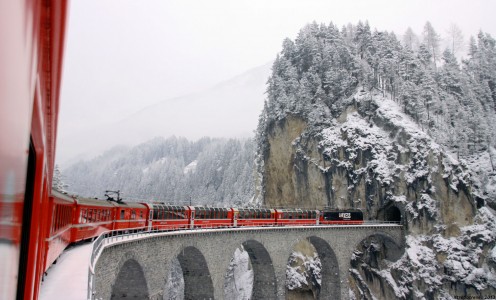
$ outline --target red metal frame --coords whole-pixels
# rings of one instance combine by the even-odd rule
[[[70,197],[53,192],[49,199],[49,212],[47,215],[47,220],[46,224],[50,225],[48,228],[49,231],[45,240],[45,249],[47,249],[44,262],[44,271],[46,271],[72,241],[72,227],[74,223],[76,207],[74,199]]]
[[[12,267],[2,271],[5,275],[1,277],[2,298],[9,299],[19,298],[34,299],[38,298],[39,285],[44,269],[47,250],[45,240],[48,229],[47,215],[49,207],[48,202],[55,150],[59,93],[66,21],[67,1],[29,0],[27,1],[0,1],[0,43],[2,47],[0,58],[0,142],[0,208],[0,240],[9,247],[9,254],[0,256],[0,265]],[[35,163],[28,172],[28,158],[32,144],[31,159]]]

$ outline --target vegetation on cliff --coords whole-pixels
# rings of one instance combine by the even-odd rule
[[[495,242],[494,212],[496,195],[495,148],[496,130],[496,41],[489,35],[481,32],[471,40],[467,58],[459,63],[455,56],[455,47],[439,51],[439,37],[430,24],[426,23],[423,42],[415,43],[411,29],[405,35],[402,44],[394,33],[372,31],[367,23],[346,26],[339,30],[336,26],[312,23],[303,28],[294,41],[286,39],[280,54],[274,62],[272,75],[268,83],[267,98],[257,132],[258,203],[274,206],[284,205],[314,207],[361,208],[368,219],[402,221],[407,233],[405,255],[393,263],[384,260],[384,244],[379,241],[366,241],[358,247],[353,258],[354,271],[350,273],[350,294],[357,298],[387,298],[392,296],[405,299],[435,298],[469,294],[474,295],[493,293],[496,287],[496,277],[492,255]]]

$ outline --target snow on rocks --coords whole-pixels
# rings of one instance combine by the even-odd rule
[[[321,262],[316,252],[313,256],[308,256],[298,251],[294,251],[290,256],[286,271],[286,286],[288,290],[309,290],[313,286],[317,286],[317,288],[320,288],[321,282]]]

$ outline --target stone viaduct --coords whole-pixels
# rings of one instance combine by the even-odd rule
[[[294,246],[304,238],[315,247],[322,264],[322,280],[319,299],[348,299],[348,278],[352,253],[362,241],[372,236],[379,236],[390,250],[392,260],[399,258],[404,250],[404,234],[402,225],[385,225],[343,226],[280,227],[198,230],[164,233],[105,243],[95,264],[92,294],[92,299],[117,299],[121,297],[143,299],[162,299],[169,271],[174,258],[178,258],[183,273],[185,299],[225,299],[224,292],[225,277],[232,257],[236,249],[242,245],[249,255],[254,274],[252,299],[286,299],[286,267]]]

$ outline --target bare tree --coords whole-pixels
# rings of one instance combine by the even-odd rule
[[[452,53],[456,56],[459,51],[463,49],[465,44],[463,34],[461,30],[456,24],[452,23],[448,29],[447,31],[447,35],[446,40],[449,44],[450,49]]]
[[[403,43],[405,47],[406,48],[410,50],[415,51],[418,47],[419,41],[417,36],[409,26],[403,36]]]
[[[439,56],[439,46],[441,39],[439,35],[436,32],[430,22],[426,22],[423,33],[423,41],[432,56],[434,64],[434,67],[436,67],[436,61],[438,60]]]

